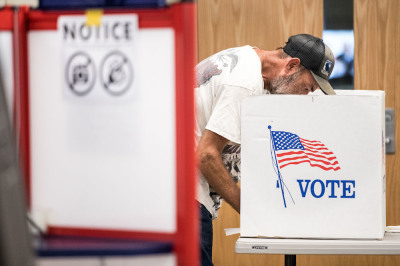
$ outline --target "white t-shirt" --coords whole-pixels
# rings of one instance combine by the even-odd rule
[[[260,95],[264,93],[264,85],[261,73],[261,62],[257,54],[251,46],[243,46],[222,51],[204,60],[198,64],[196,68],[197,76],[197,85],[195,91],[197,113],[196,114],[196,132],[197,142],[199,141],[205,129],[209,130],[229,140],[229,144],[224,149],[222,155],[223,162],[237,183],[240,178],[240,157],[241,123],[240,117],[241,111],[241,102],[245,97],[253,95]],[[205,206],[212,215],[213,219],[217,218],[221,202],[221,198],[209,185],[206,180],[200,172],[197,200]]]

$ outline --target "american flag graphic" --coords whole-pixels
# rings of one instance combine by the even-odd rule
[[[309,163],[313,167],[318,167],[326,171],[331,170],[336,171],[340,169],[338,161],[336,157],[324,144],[319,141],[304,139],[293,133],[281,131],[271,131],[271,135],[276,156],[279,167],[281,169],[289,165],[294,165],[304,163]]]

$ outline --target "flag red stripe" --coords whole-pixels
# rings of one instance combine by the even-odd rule
[[[325,155],[331,155],[335,156],[334,153],[329,151],[329,152],[316,151],[308,148],[307,148],[304,150],[307,151],[318,154]]]
[[[339,166],[334,168],[335,167],[325,167],[321,165],[317,164],[313,164],[308,160],[304,160],[302,161],[298,161],[289,163],[282,165],[280,165],[280,168],[282,168],[289,165],[293,164],[297,164],[295,165],[306,162],[310,163],[310,165],[314,167],[318,167],[324,170],[332,170],[336,171],[341,169],[340,168]]]
[[[282,157],[288,155],[298,154],[302,154],[304,153],[301,149],[300,151],[296,151],[295,153],[295,151],[285,152],[278,151],[276,155],[278,157]]]
[[[318,144],[325,145],[323,144],[319,141],[310,140],[304,139],[299,137],[300,140],[303,141],[312,143],[316,143]]]
[[[338,161],[336,159],[334,162],[330,162],[325,160],[320,160],[308,157],[307,155],[303,155],[305,156],[301,156],[286,158],[280,159],[279,158],[278,163],[286,162],[287,161],[294,161],[300,159],[307,159],[314,162],[318,162],[322,163],[326,165],[337,165],[338,163]]]
[[[311,146],[304,144],[303,145],[304,147],[310,149],[317,151],[328,151],[330,150],[325,147],[319,147]]]
[[[311,153],[306,150],[305,152],[307,155],[316,157],[324,159],[331,161],[337,160],[336,156],[332,153],[333,154],[327,154],[329,155],[333,155],[331,156],[327,156],[323,154],[319,153],[318,154],[312,153]]]
[[[314,147],[319,147],[326,148],[326,146],[322,144],[318,144],[310,143],[302,141],[300,142],[304,145],[306,145]]]
[[[298,154],[300,155],[305,153],[309,156],[312,156],[325,159],[330,161],[335,160],[337,160],[336,156],[333,155],[332,157],[325,156],[320,153],[316,154],[311,152],[307,152],[309,151],[307,150],[303,151],[297,151],[283,152],[277,151],[279,152],[275,155],[279,158],[290,155],[294,155]],[[329,154],[330,155],[334,153]]]
[[[328,150],[325,145],[318,145],[302,142],[300,142],[304,145],[303,146],[305,145],[310,147],[318,149],[316,148],[323,148]]]

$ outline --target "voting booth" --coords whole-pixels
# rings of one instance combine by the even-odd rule
[[[289,95],[270,95],[245,98],[242,104],[242,168],[240,229],[241,237],[312,238],[345,239],[383,239],[386,224],[385,193],[385,99],[383,91],[338,91],[336,96],[316,95],[299,96]]]
[[[23,6],[12,15],[15,20],[13,41],[16,71],[16,121],[21,159],[23,164],[28,202],[32,219],[49,235],[166,241],[172,243],[176,263],[180,265],[197,265],[198,259],[197,207],[195,199],[194,122],[193,69],[195,62],[195,3],[189,2],[167,5],[165,1],[151,1],[157,9],[129,7],[129,1],[125,1],[124,8],[105,8],[101,10],[85,10],[61,5],[62,10],[50,10],[57,1],[41,1],[40,6],[47,10],[33,10]]]

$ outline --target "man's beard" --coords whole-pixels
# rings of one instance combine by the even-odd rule
[[[298,94],[298,92],[297,85],[295,88],[295,82],[300,76],[302,71],[298,71],[289,76],[282,76],[275,79],[270,82],[271,94]]]

